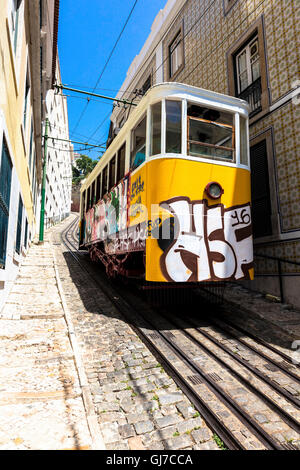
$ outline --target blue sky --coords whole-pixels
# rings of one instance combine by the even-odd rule
[[[58,37],[58,45],[62,82],[72,87],[92,91],[134,4],[136,0],[63,0],[60,4],[60,11]],[[168,0],[138,0],[124,31],[104,72],[95,92],[100,94],[114,97],[117,93],[126,77],[126,73],[133,59],[140,51],[151,30],[151,26],[157,14],[166,4]],[[70,135],[73,140],[95,143],[101,143],[106,141],[109,124],[109,118],[112,108],[112,102],[93,98],[86,108],[86,98],[73,92],[63,91],[68,96],[68,110]],[[92,151],[80,151],[94,158],[98,157],[98,152]],[[86,109],[79,123],[77,123],[85,107]]]

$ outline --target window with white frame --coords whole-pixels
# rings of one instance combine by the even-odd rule
[[[242,99],[244,99],[250,103],[251,112],[255,112],[261,110],[261,79],[260,62],[258,36],[251,40],[247,44],[235,57],[236,73],[237,95]]]
[[[248,87],[253,82],[260,77],[259,51],[258,46],[258,39],[256,36],[253,40],[248,43],[236,57],[236,62],[238,93],[240,93]]]

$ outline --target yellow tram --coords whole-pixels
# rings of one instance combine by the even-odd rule
[[[82,186],[81,191],[80,222],[80,246],[88,249],[92,259],[102,260],[109,276],[120,275],[139,278],[155,283],[160,282],[178,283],[253,279],[253,263],[249,150],[248,104],[240,99],[179,83],[161,83],[149,89]]]

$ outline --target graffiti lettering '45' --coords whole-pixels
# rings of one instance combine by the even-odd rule
[[[174,218],[174,239],[161,256],[160,262],[162,273],[167,280],[176,282],[242,279],[249,279],[249,269],[253,267],[252,231],[250,204],[239,205],[225,209],[223,204],[208,206],[207,200],[191,201],[186,197],[177,197],[161,203],[160,206],[171,213]]]

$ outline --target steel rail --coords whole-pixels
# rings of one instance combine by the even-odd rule
[[[253,366],[244,359],[239,357],[234,353],[225,345],[224,345],[210,334],[205,331],[202,331],[200,327],[194,326],[195,330],[201,334],[208,339],[238,362],[249,370],[263,381],[269,386],[285,397],[285,398],[293,403],[296,407],[300,408],[300,401],[284,389],[270,380],[268,376],[259,371]],[[291,419],[297,427],[297,430],[300,434],[300,423],[283,410],[280,407],[279,410],[285,414],[287,419]],[[258,390],[258,391],[262,396],[260,397],[264,400],[267,400],[273,407],[273,404],[277,406],[273,401],[268,399],[263,393]],[[192,323],[196,326],[195,322]],[[226,366],[229,367],[231,370],[231,366]],[[189,321],[191,320],[189,316]],[[203,344],[199,342],[199,344]],[[173,323],[176,324],[176,322]],[[198,342],[199,341],[195,339]]]
[[[292,358],[276,348],[270,345],[264,340],[247,331],[243,328],[237,325],[226,319],[226,324],[239,331],[255,341],[263,346],[264,346],[273,352],[277,354],[290,364],[294,364]]]
[[[208,407],[198,394],[196,394],[191,386],[188,382],[176,369],[168,360],[151,339],[139,328],[133,325],[130,319],[130,325],[145,342],[149,348],[160,361],[166,369],[189,398],[214,432],[216,432],[228,448],[234,450],[245,450],[245,448],[236,437]],[[65,231],[61,233],[61,239],[63,243],[80,266],[93,280],[102,290],[110,300],[119,310],[128,321],[128,312],[133,308],[123,298],[119,299],[119,291],[117,296],[112,294],[109,290],[105,284],[105,286],[84,266],[75,253],[71,251],[70,246],[78,251],[68,240],[64,239],[64,235],[69,231],[70,227],[68,227]],[[265,446],[269,449],[273,449],[274,447],[267,445]],[[127,311],[127,316],[124,312],[125,308]],[[183,357],[183,361],[186,362],[186,361]],[[71,227],[76,223],[74,222]]]
[[[289,366],[289,364],[284,365],[271,358],[266,354],[255,347],[239,337],[238,334],[231,331],[229,328],[238,329],[228,324],[227,326],[225,321],[217,319],[217,321],[211,320],[211,324],[217,327],[221,332],[223,331],[228,334],[233,338],[250,350],[257,354],[263,359],[269,362],[273,365],[291,378],[300,383],[300,376],[297,375],[284,367]],[[251,339],[256,340],[254,335]],[[267,343],[264,347],[268,348]],[[274,353],[273,349],[269,349]]]
[[[251,391],[257,395],[265,402],[291,427],[300,434],[300,423],[296,420],[272,400],[262,392],[255,386],[245,379],[240,373],[236,371],[229,365],[210,350],[198,340],[191,334],[186,331],[181,331],[181,332],[209,355],[210,355],[221,365],[233,375],[247,387],[251,389]],[[182,328],[173,318],[171,319],[167,317],[160,312],[162,316],[179,328]],[[200,330],[199,332],[209,339],[214,342],[209,336],[205,334]],[[234,357],[237,361],[244,365],[242,361],[241,362],[235,357],[234,353],[229,354]],[[223,351],[228,353],[225,348],[220,347]],[[299,406],[298,401],[296,406]],[[198,331],[198,328],[195,329]],[[264,379],[260,377],[262,380]],[[281,391],[278,393],[282,393]]]
[[[157,334],[163,337],[165,342],[188,367],[195,370],[206,384],[223,403],[237,416],[240,421],[244,423],[253,434],[257,436],[263,445],[268,449],[282,449],[285,448],[270,436],[238,405],[211,379],[192,360],[187,358],[184,352],[169,338],[164,333],[159,331],[136,310],[136,305],[133,305],[123,298],[119,298],[121,292],[117,292],[118,298],[107,289],[107,285],[104,286],[87,268],[82,265],[75,253],[71,251],[66,242],[62,239],[63,242],[78,263],[101,288],[108,297],[114,303],[124,316],[128,319],[128,313],[132,315],[132,309],[141,318],[149,324],[152,329],[156,330]],[[204,418],[219,435],[223,441],[229,448],[236,449],[243,449],[243,446],[231,432],[207,406],[197,394],[195,397],[195,393],[184,377],[176,370],[164,355],[142,330],[132,324],[132,319],[129,319],[130,323],[133,328],[144,340],[159,357],[160,362],[164,362],[164,366],[174,374],[177,380],[173,379],[182,387],[187,391],[187,395],[192,398],[192,402],[199,408]],[[75,246],[68,242],[73,248]],[[123,312],[125,308],[127,315]]]

